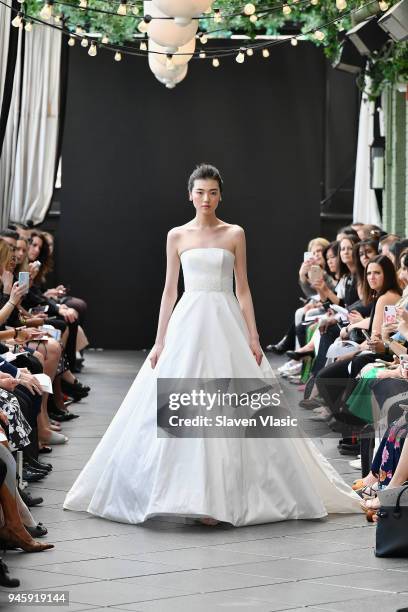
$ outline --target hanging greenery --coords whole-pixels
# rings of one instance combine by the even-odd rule
[[[397,1],[357,0],[288,0],[286,4],[273,0],[258,0],[251,3],[255,8],[255,14],[249,15],[244,13],[245,2],[237,0],[217,0],[212,7],[220,10],[222,19],[219,23],[210,16],[200,20],[200,30],[207,32],[214,38],[227,38],[233,34],[245,34],[252,40],[258,35],[270,35],[300,33],[314,44],[322,47],[327,58],[332,61],[337,57],[340,51],[342,36],[352,25],[352,20],[357,21],[385,10]],[[113,0],[82,0],[86,8],[80,8],[80,0],[55,0],[53,7],[53,14],[62,16],[66,25],[73,33],[79,25],[85,32],[106,36],[112,44],[124,44],[134,40],[136,35],[140,35],[138,26],[143,14],[143,3],[139,0],[127,3],[127,15],[123,16],[116,14],[120,3]],[[390,42],[379,52],[368,58],[367,73],[371,79],[370,97],[377,97],[384,88],[395,83],[408,81],[408,46],[406,42],[394,43]],[[41,18],[40,12],[44,5],[43,0],[26,0],[26,14]],[[363,88],[364,78],[359,77],[358,83]]]

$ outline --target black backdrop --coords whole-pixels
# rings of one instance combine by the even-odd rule
[[[221,68],[215,69],[206,61],[192,61],[187,79],[172,91],[157,82],[143,59],[126,57],[118,64],[110,53],[101,51],[92,59],[78,45],[71,50],[66,121],[62,157],[61,219],[58,232],[58,259],[60,279],[71,283],[73,294],[86,298],[90,306],[87,329],[93,345],[109,348],[145,348],[153,344],[165,268],[165,240],[168,229],[192,219],[193,209],[187,198],[186,184],[190,171],[199,161],[208,161],[220,167],[225,179],[225,195],[218,214],[223,220],[243,225],[247,234],[249,278],[262,342],[272,339],[285,329],[300,294],[296,282],[297,266],[309,238],[320,233],[319,202],[323,191],[325,146],[337,150],[342,140],[355,138],[355,85],[348,75],[331,76],[321,51],[307,42],[294,47],[287,44],[274,47],[268,60],[258,56],[238,65],[232,58],[221,60]],[[336,141],[329,143],[325,131],[325,108],[328,86],[337,103]]]

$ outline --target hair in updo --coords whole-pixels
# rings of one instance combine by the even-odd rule
[[[188,185],[188,189],[190,193],[192,192],[194,185],[195,180],[200,180],[212,179],[217,181],[220,189],[221,194],[223,190],[223,180],[219,171],[217,168],[210,164],[204,163],[200,163],[195,169],[189,178]]]

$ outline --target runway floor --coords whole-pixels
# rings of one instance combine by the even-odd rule
[[[158,520],[139,526],[121,524],[62,510],[63,497],[100,439],[145,356],[142,352],[88,352],[82,380],[93,387],[88,399],[74,406],[74,411],[82,416],[63,428],[70,440],[64,447],[54,447],[52,454],[47,456],[55,468],[40,484],[29,487],[31,491],[44,497],[43,505],[33,509],[35,517],[49,528],[48,540],[56,545],[54,550],[38,554],[8,551],[3,558],[21,582],[20,591],[40,590],[50,592],[63,591],[69,593],[69,606],[56,605],[57,609],[74,611],[111,609],[144,612],[207,612],[218,611],[269,612],[281,610],[343,611],[352,612],[375,608],[384,612],[394,612],[399,608],[408,607],[408,559],[378,559],[373,555],[374,528],[366,523],[363,515],[335,515],[321,521],[294,521],[241,528],[208,527]],[[327,438],[321,444],[325,454],[349,482],[359,474],[348,466],[348,458],[339,458],[335,438]],[[327,433],[326,425],[308,422],[308,431],[317,437]],[[294,405],[301,396],[295,386],[287,384],[286,392]],[[42,606],[9,605],[8,610],[45,610]],[[278,366],[282,360],[272,357],[272,366]],[[9,591],[3,591],[0,596],[6,603]],[[301,415],[308,419],[310,414],[303,410]]]

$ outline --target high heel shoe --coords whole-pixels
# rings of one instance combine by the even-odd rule
[[[298,361],[303,359],[307,357],[314,357],[315,353],[314,350],[304,351],[288,350],[287,352],[286,350],[286,355],[291,359]]]
[[[20,582],[19,580],[15,578],[11,578],[9,575],[9,571],[7,566],[0,558],[0,586],[6,587],[9,588],[16,588],[20,586]]]
[[[47,440],[43,440],[48,445],[59,445],[64,444],[69,441],[68,440],[68,439],[65,435],[57,433],[58,432],[51,431],[51,433]]]
[[[46,543],[37,542],[31,538],[30,534],[23,528],[17,531],[12,529],[11,527],[4,526],[0,528],[0,538],[5,546],[20,548],[26,552],[40,552],[54,548],[54,545]]]

